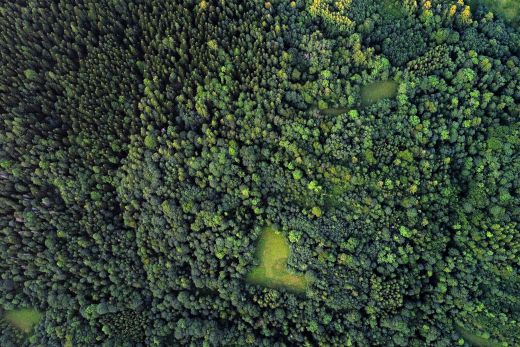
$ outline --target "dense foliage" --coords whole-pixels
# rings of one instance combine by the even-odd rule
[[[520,345],[520,30],[487,8],[454,0],[419,1],[317,0],[226,1],[220,0],[85,0],[79,1],[19,0],[0,4],[0,246],[0,312],[32,306],[43,315],[32,336],[26,336],[2,318],[0,346],[64,346],[389,346]],[[259,237],[266,225],[276,225],[291,245],[286,271],[309,280],[305,293],[248,283],[247,274],[260,263],[255,255]]]

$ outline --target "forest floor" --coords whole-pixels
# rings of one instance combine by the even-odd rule
[[[471,343],[472,346],[481,347],[504,347],[508,345],[506,344],[500,343],[478,335],[466,329],[461,325],[460,324],[456,324],[457,329],[461,335],[464,339]]]
[[[483,4],[487,6],[494,12],[505,19],[505,21],[509,22],[515,25],[520,25],[520,0],[471,0],[470,3],[472,8],[474,8],[479,4]]]
[[[282,287],[297,292],[303,292],[307,289],[308,281],[304,276],[291,273],[287,268],[287,261],[290,254],[290,247],[284,236],[272,227],[266,227],[262,232],[258,244],[257,254],[260,264],[256,267],[252,269],[247,278],[250,283],[256,284],[272,288]]]
[[[362,87],[361,92],[361,101],[363,105],[367,106],[385,98],[390,98],[396,96],[398,87],[398,83],[389,80],[387,81],[381,81],[372,83]]]
[[[399,84],[397,82],[390,80],[385,81],[379,81],[366,85],[361,88],[361,102],[362,106],[369,106],[383,99],[388,98],[396,97]],[[331,108],[321,109],[320,112],[325,115],[332,116],[336,116],[350,111],[350,108],[344,107],[340,107],[336,108]]]
[[[33,309],[20,309],[18,310],[8,311],[5,316],[6,321],[25,333],[30,333],[33,327],[38,323],[41,318],[41,314],[37,311]]]

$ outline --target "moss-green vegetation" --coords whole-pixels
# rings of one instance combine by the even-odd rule
[[[329,108],[321,110],[320,111],[321,113],[325,115],[334,116],[339,115],[345,113],[349,111],[349,108],[344,108]]]
[[[361,89],[361,103],[366,106],[373,104],[377,102],[382,99],[395,97],[397,93],[398,87],[398,83],[391,81],[379,81],[363,86]]]
[[[290,255],[290,246],[288,242],[282,234],[272,226],[264,228],[260,236],[257,247],[257,254],[259,265],[253,268],[247,275],[247,279],[250,283],[273,288],[277,288],[282,287],[295,292],[305,292],[309,281],[302,275],[297,275],[290,272],[287,268],[287,262]]]
[[[27,308],[23,309],[8,311],[5,313],[5,317],[6,321],[13,325],[16,328],[27,334],[31,332],[35,325],[39,322],[41,318],[41,314],[37,311],[33,309]]]
[[[400,0],[383,0],[381,1],[380,1],[382,8],[382,13],[383,15],[388,17],[393,20],[397,20],[403,18],[407,15],[407,12],[402,3]]]
[[[481,4],[486,6],[492,11],[506,20],[506,21],[516,25],[520,24],[520,0],[473,0],[470,2],[473,8]]]
[[[499,342],[489,339],[489,334],[484,333],[482,334],[477,334],[466,329],[460,324],[456,324],[457,329],[460,334],[466,342],[468,342],[471,346],[478,347],[508,347],[508,343]]]

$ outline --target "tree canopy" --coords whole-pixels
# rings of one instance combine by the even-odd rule
[[[520,346],[520,30],[508,11],[518,8],[461,0],[271,0],[267,1],[213,0],[92,0],[72,1],[27,0],[3,2],[0,6],[0,253],[0,346]],[[22,308],[39,315],[27,330],[13,323],[13,313]],[[270,243],[262,239],[267,230],[273,233]]]

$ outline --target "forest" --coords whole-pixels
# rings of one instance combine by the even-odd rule
[[[0,347],[256,346],[260,347],[409,346],[520,347],[520,0],[55,0],[15,0],[0,2]]]

